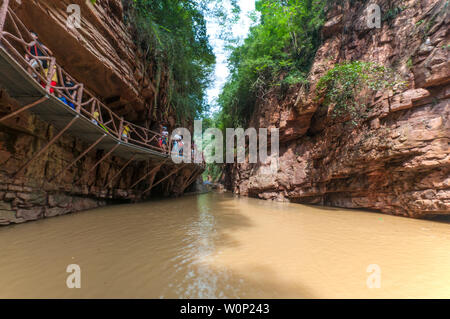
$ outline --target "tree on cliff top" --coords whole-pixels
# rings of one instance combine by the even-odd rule
[[[168,93],[167,105],[157,107],[167,107],[166,112],[171,107],[176,113],[180,122],[192,120],[204,112],[207,106],[205,96],[206,89],[209,85],[215,59],[213,52],[208,40],[205,15],[214,15],[220,19],[228,19],[223,14],[219,0],[122,0],[125,8],[125,20],[135,28],[135,41],[144,53],[147,60],[157,65],[157,76],[162,67],[168,71],[168,85],[166,89]],[[160,79],[156,79],[159,87]],[[231,3],[236,6],[235,0]]]
[[[279,86],[287,86],[305,82],[311,64],[320,43],[320,29],[324,22],[327,0],[256,0],[256,9],[260,14],[260,23],[252,28],[248,37],[243,44],[232,49],[229,61],[230,76],[219,98],[221,110],[216,119],[219,127],[223,128],[240,126],[245,125],[252,113],[257,98],[263,98],[266,92],[271,88]]]

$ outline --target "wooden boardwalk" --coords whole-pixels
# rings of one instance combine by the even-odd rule
[[[30,48],[36,46],[45,52],[40,43],[34,40],[30,32],[9,6],[9,0],[0,0],[0,87],[5,88],[9,95],[21,105],[19,109],[0,118],[0,123],[25,111],[31,112],[47,123],[55,127],[58,132],[44,147],[30,158],[15,174],[16,176],[24,172],[31,163],[42,154],[65,133],[78,138],[90,146],[62,171],[56,173],[52,179],[56,178],[73,166],[93,149],[103,150],[105,155],[90,169],[84,174],[89,174],[103,161],[113,155],[125,159],[126,163],[112,179],[110,183],[122,173],[127,166],[134,162],[146,160],[153,168],[134,184],[131,189],[148,178],[151,182],[150,188],[143,192],[148,192],[157,185],[187,166],[191,166],[192,175],[183,183],[183,189],[187,188],[204,169],[202,165],[194,164],[175,164],[170,157],[170,146],[166,149],[160,147],[158,141],[162,136],[158,133],[126,121],[115,113],[72,77],[56,63],[56,58],[49,56],[34,56],[30,54]],[[47,74],[31,69],[31,63],[33,59],[41,64],[46,61],[49,70]],[[171,166],[170,172],[156,182],[154,177],[163,166]],[[56,75],[59,79],[56,85],[51,80]],[[64,98],[67,103],[63,102],[60,98]]]
[[[125,159],[130,159],[133,155],[135,160],[144,160],[153,159],[157,161],[163,161],[169,157],[169,155],[146,147],[124,142],[112,134],[107,132],[102,128],[92,122],[92,120],[81,114],[60,100],[52,94],[47,93],[45,89],[34,80],[32,76],[10,57],[3,47],[0,46],[0,86],[6,89],[10,96],[19,102],[21,105],[28,106],[34,103],[39,102],[28,109],[28,111],[36,115],[45,122],[51,124],[59,130],[67,129],[65,132],[80,139],[88,144],[92,144],[99,141],[94,148],[104,150],[108,152],[114,149],[113,154],[121,157]]]

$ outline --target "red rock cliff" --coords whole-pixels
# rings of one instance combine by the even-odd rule
[[[158,123],[176,124],[167,106],[166,99],[164,68],[156,75],[156,67],[150,63],[144,70],[143,54],[135,47],[130,32],[123,22],[121,0],[98,0],[95,6],[85,0],[10,0],[12,8],[29,30],[36,32],[43,43],[52,50],[59,64],[74,77],[86,86],[116,113],[135,123],[159,130]],[[22,222],[84,210],[107,204],[109,200],[137,199],[140,195],[138,190],[129,191],[128,187],[153,168],[146,162],[135,163],[127,167],[112,185],[108,185],[109,178],[119,172],[126,161],[113,155],[103,162],[87,177],[84,173],[106,154],[100,150],[93,150],[73,167],[65,172],[59,180],[49,181],[54,174],[66,167],[89,146],[76,138],[65,134],[56,143],[52,145],[27,168],[23,175],[15,176],[15,172],[58,133],[51,125],[25,112],[0,124],[0,225]],[[157,191],[160,195],[179,194],[183,192],[185,183],[192,175],[192,169],[186,168],[160,184]],[[81,9],[81,28],[73,29],[66,26],[68,4],[79,4]],[[18,109],[19,105],[0,87],[0,117]],[[170,170],[164,165],[158,173],[159,178],[166,176]],[[154,82],[158,76],[161,80],[159,86]]]
[[[265,199],[288,200],[293,202],[318,204],[342,207],[374,209],[385,213],[416,217],[450,214],[450,156],[449,147],[450,129],[449,114],[450,110],[449,17],[448,0],[412,0],[407,1],[379,1],[384,16],[389,9],[402,8],[395,16],[383,20],[381,29],[371,29],[367,27],[365,10],[369,2],[357,1],[331,10],[323,30],[324,41],[317,53],[309,78],[311,85],[309,90],[299,87],[291,88],[286,98],[279,99],[279,91],[273,90],[264,101],[258,101],[249,127],[280,127],[280,164],[277,172],[264,165],[242,164],[228,167],[228,186],[236,193]],[[321,111],[320,104],[315,101],[315,88],[320,77],[337,63],[354,60],[371,61],[391,68],[405,80],[407,85],[402,92],[380,92],[372,101],[373,111],[364,122],[349,132],[344,130],[342,123],[335,123],[326,112]]]

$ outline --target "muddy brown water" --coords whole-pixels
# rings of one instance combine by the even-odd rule
[[[115,206],[8,227],[0,227],[0,298],[259,298],[383,298],[450,297],[450,224],[445,220],[440,222],[417,220],[359,211],[305,206],[296,204],[276,203],[216,194],[206,194],[173,200],[161,200],[140,204]],[[81,270],[81,289],[69,289],[65,283],[69,274],[65,271],[69,264],[78,264]],[[368,288],[368,265],[378,265],[380,288]]]

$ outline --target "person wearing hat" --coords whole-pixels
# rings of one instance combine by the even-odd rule
[[[161,137],[159,139],[159,144],[161,148],[163,148],[164,151],[167,151],[168,141],[168,137],[169,133],[167,129],[167,127],[163,126],[162,128]]]
[[[173,136],[173,141],[172,155],[174,155],[179,156],[180,148],[182,141],[181,143],[181,139],[182,139],[180,135],[177,134]]]
[[[39,57],[45,57],[53,55],[52,51],[38,40],[38,35],[34,32],[30,32],[32,40],[32,44],[25,55],[25,58],[31,67],[28,72],[34,76],[32,77],[37,77],[35,73],[33,73],[32,68],[35,72],[40,69],[42,70],[48,68],[48,61],[45,59],[39,59]]]

